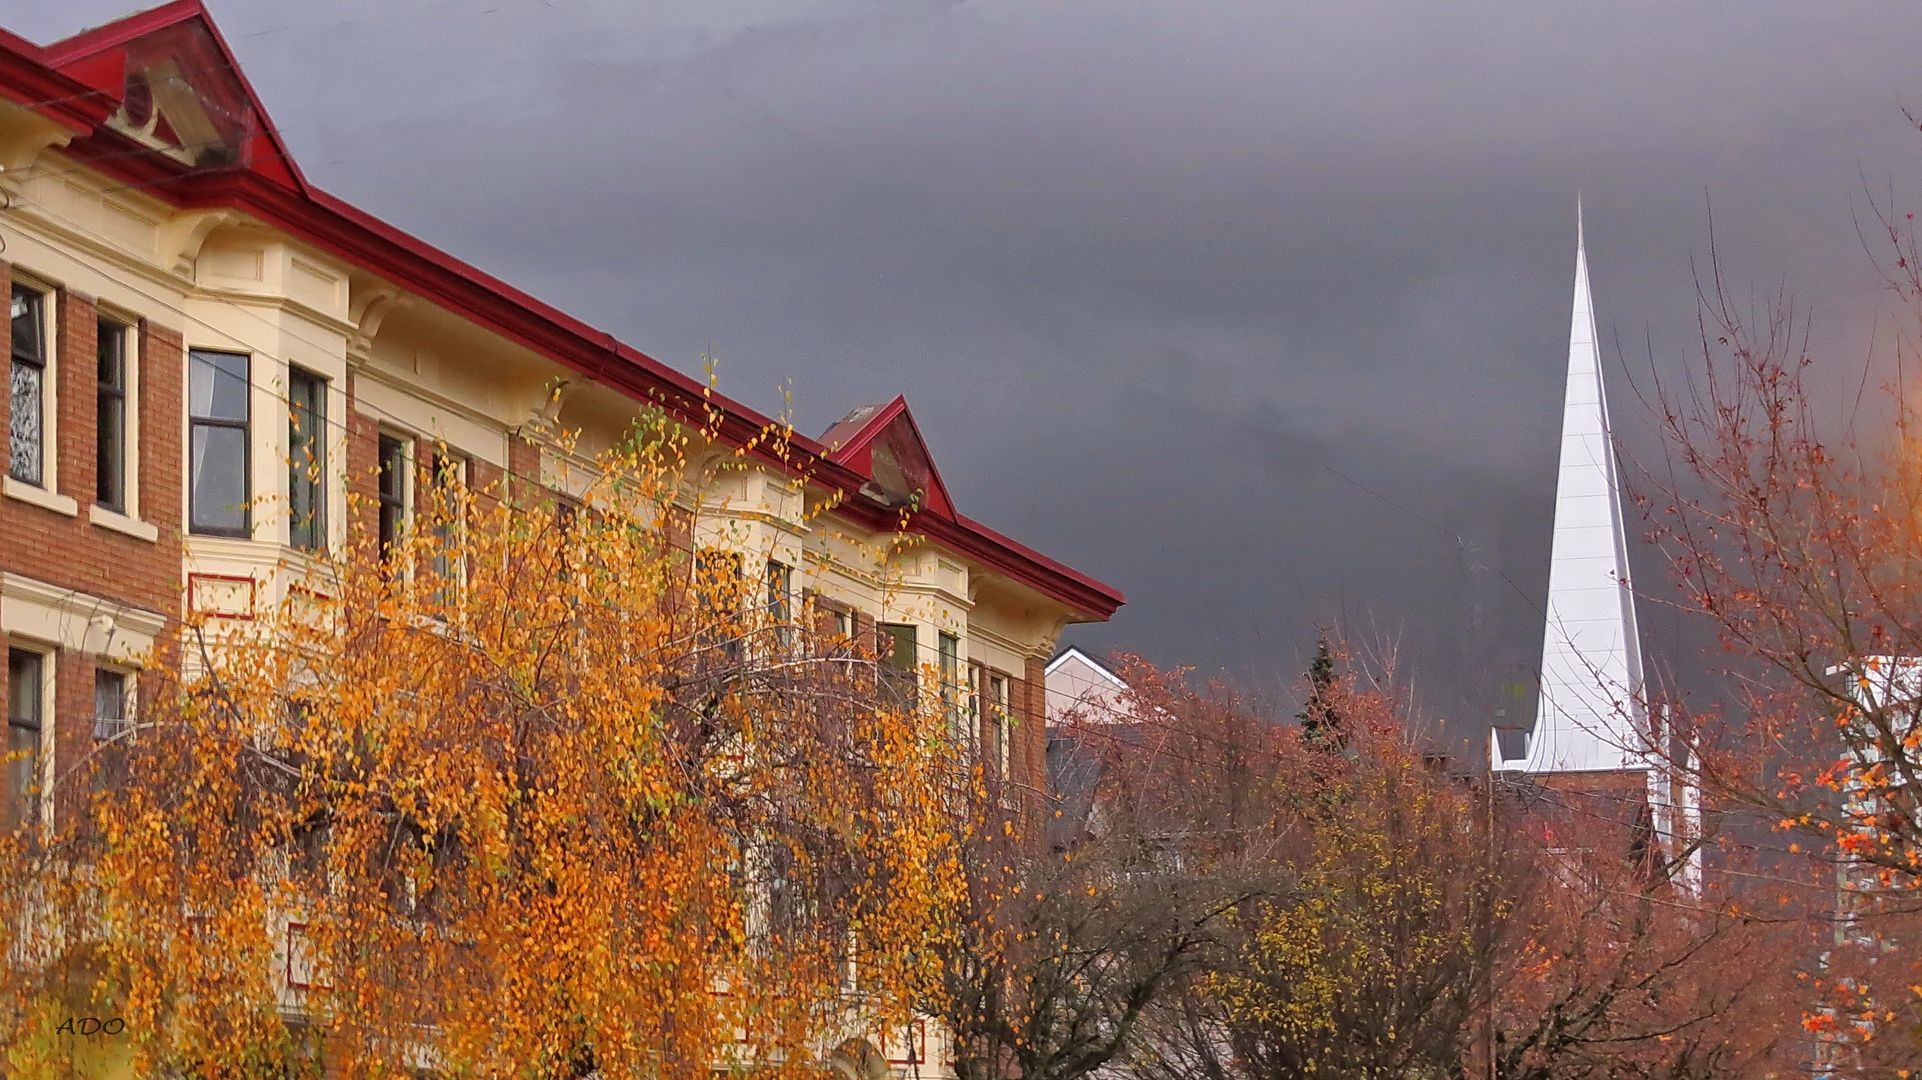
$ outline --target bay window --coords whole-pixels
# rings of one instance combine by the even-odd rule
[[[918,667],[918,648],[917,627],[912,624],[883,623],[878,625],[877,647],[881,654],[879,672],[882,677],[882,686],[905,703],[912,705],[917,699]]]
[[[251,536],[250,420],[251,416],[250,356],[196,349],[190,352],[189,375],[190,434],[189,521],[191,533],[246,538]]]
[[[318,376],[297,368],[289,368],[289,543],[296,548],[312,551],[324,550],[326,546],[326,515],[325,412],[327,383]]]

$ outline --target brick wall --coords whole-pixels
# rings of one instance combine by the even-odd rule
[[[169,615],[177,613],[181,561],[180,530],[182,364],[179,334],[143,325],[138,335],[140,447],[139,488],[140,517],[160,530],[157,543],[94,525],[87,516],[96,494],[96,311],[91,297],[63,289],[54,296],[49,321],[54,324],[56,357],[53,374],[58,420],[49,459],[57,462],[54,490],[75,500],[79,512],[72,516],[16,499],[0,497],[0,569]],[[0,426],[6,422],[7,395],[0,395]]]
[[[346,378],[347,418],[347,444],[348,538],[349,550],[361,558],[369,554],[378,537],[379,505],[378,448],[379,423],[357,411],[357,383],[355,374],[350,370]],[[368,545],[366,552],[359,551],[359,545]]]
[[[142,518],[159,529],[158,560],[152,572],[165,580],[167,603],[177,603],[182,552],[180,538],[185,529],[184,485],[186,470],[183,428],[185,423],[184,344],[181,332],[142,321],[137,329],[140,394],[140,502]]]
[[[1012,741],[1010,770],[1015,776],[1021,796],[1021,819],[1024,835],[1037,844],[1042,841],[1045,828],[1046,793],[1048,789],[1046,764],[1045,662],[1029,656],[1025,661],[1023,677],[1019,680],[1020,720]]]
[[[1636,770],[1579,773],[1535,774],[1529,778],[1555,795],[1552,802],[1564,808],[1563,816],[1599,825],[1610,824],[1621,827],[1633,827],[1637,823],[1648,801],[1648,784],[1646,774]]]
[[[95,713],[94,689],[95,673],[91,656],[63,651],[57,658],[55,668],[55,694],[52,713],[54,720],[51,735],[54,766],[57,772],[67,772],[93,748],[92,719]],[[82,804],[78,797],[83,793],[77,786],[55,783],[56,814],[75,812]],[[49,734],[43,729],[43,741]]]
[[[15,498],[0,496],[0,570],[170,616],[178,615],[180,604],[183,456],[183,362],[181,334],[143,322],[134,328],[129,372],[136,389],[129,420],[137,420],[136,467],[126,478],[140,519],[158,529],[154,542],[94,524],[89,515],[97,495],[97,310],[92,296],[60,288],[49,295],[46,316],[52,335],[53,442],[47,449],[49,491],[72,499],[77,512],[71,515]],[[68,769],[91,748],[96,656],[49,641],[5,641],[42,651],[52,665],[53,693],[44,707],[43,752],[52,752],[56,770]],[[0,431],[9,425],[10,396],[0,393]],[[12,283],[12,268],[0,262],[0,277]],[[0,695],[5,695],[5,676],[0,672]],[[8,450],[0,443],[0,462]]]
[[[508,482],[512,497],[518,500],[521,505],[535,505],[548,494],[538,488],[541,475],[541,453],[538,447],[529,441],[511,433],[508,439]]]

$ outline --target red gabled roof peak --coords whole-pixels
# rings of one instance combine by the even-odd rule
[[[377,276],[612,389],[705,428],[772,467],[793,469],[845,499],[838,511],[864,527],[881,530],[905,527],[1065,606],[1078,618],[1106,619],[1125,601],[1121,593],[956,512],[903,397],[857,410],[823,437],[833,448],[796,436],[789,454],[770,451],[761,438],[774,421],[431,245],[307,184],[289,160],[256,95],[199,0],[178,0],[40,48],[0,30],[0,99],[33,108],[76,133],[65,155],[185,211],[232,209]],[[162,89],[190,127],[230,120],[229,107],[250,121],[228,153],[212,161],[192,160],[187,142],[167,140],[181,132],[134,118],[159,115],[161,93],[145,93]],[[127,77],[157,60],[173,66],[133,81]],[[209,72],[213,81],[194,86],[187,76]]]
[[[41,48],[41,58],[50,66],[59,68],[77,59],[118,46],[157,30],[197,17],[211,21],[201,0],[174,0],[168,3],[133,13],[95,27],[91,27]]]
[[[40,49],[43,64],[91,86],[124,107],[130,124],[143,124],[164,142],[170,141],[194,159],[196,167],[243,167],[306,194],[307,183],[234,55],[200,0],[177,0],[82,32]]]
[[[858,406],[826,430],[818,440],[828,450],[830,459],[839,461],[843,449],[872,438],[887,421],[906,409],[905,396],[899,394],[893,400],[883,404],[873,404]]]
[[[889,506],[907,506],[953,520],[955,510],[925,442],[902,395],[883,405],[859,406],[825,432],[820,440],[828,449],[828,460],[844,465],[869,479],[862,492]]]

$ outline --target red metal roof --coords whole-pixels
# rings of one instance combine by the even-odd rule
[[[826,445],[829,459],[870,478],[882,500],[898,506],[904,501],[919,509],[940,516],[953,517],[953,505],[926,444],[902,395],[885,405],[859,407],[825,433],[820,441]]]
[[[876,441],[885,441],[894,458],[924,458],[927,478],[923,496],[908,514],[908,529],[1060,602],[1084,618],[1107,619],[1125,601],[1121,593],[956,512],[902,398],[881,407],[834,450],[796,433],[778,450],[761,437],[774,421],[592,327],[307,183],[200,0],[176,0],[42,48],[0,31],[0,93],[70,127],[77,134],[66,154],[182,209],[227,208],[241,211],[637,400],[655,405],[735,446],[749,446],[753,457],[844,495],[836,512],[877,531],[898,526],[904,510],[861,493],[873,489]],[[155,42],[179,53],[207,50],[188,59],[196,68],[236,85],[257,128],[248,131],[251,150],[227,168],[191,168],[104,125],[121,103],[129,51]],[[895,419],[905,419],[899,435],[888,436]]]

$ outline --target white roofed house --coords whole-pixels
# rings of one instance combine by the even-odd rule
[[[1072,645],[1060,652],[1044,669],[1046,684],[1046,719],[1051,728],[1070,719],[1077,719],[1087,722],[1129,722],[1128,684],[1110,668]]]
[[[1056,813],[1049,822],[1049,842],[1054,848],[1066,848],[1098,826],[1095,793],[1102,766],[1099,748],[1086,745],[1090,739],[1138,742],[1140,733],[1129,701],[1130,687],[1114,670],[1076,647],[1067,647],[1044,668],[1049,789]]]

